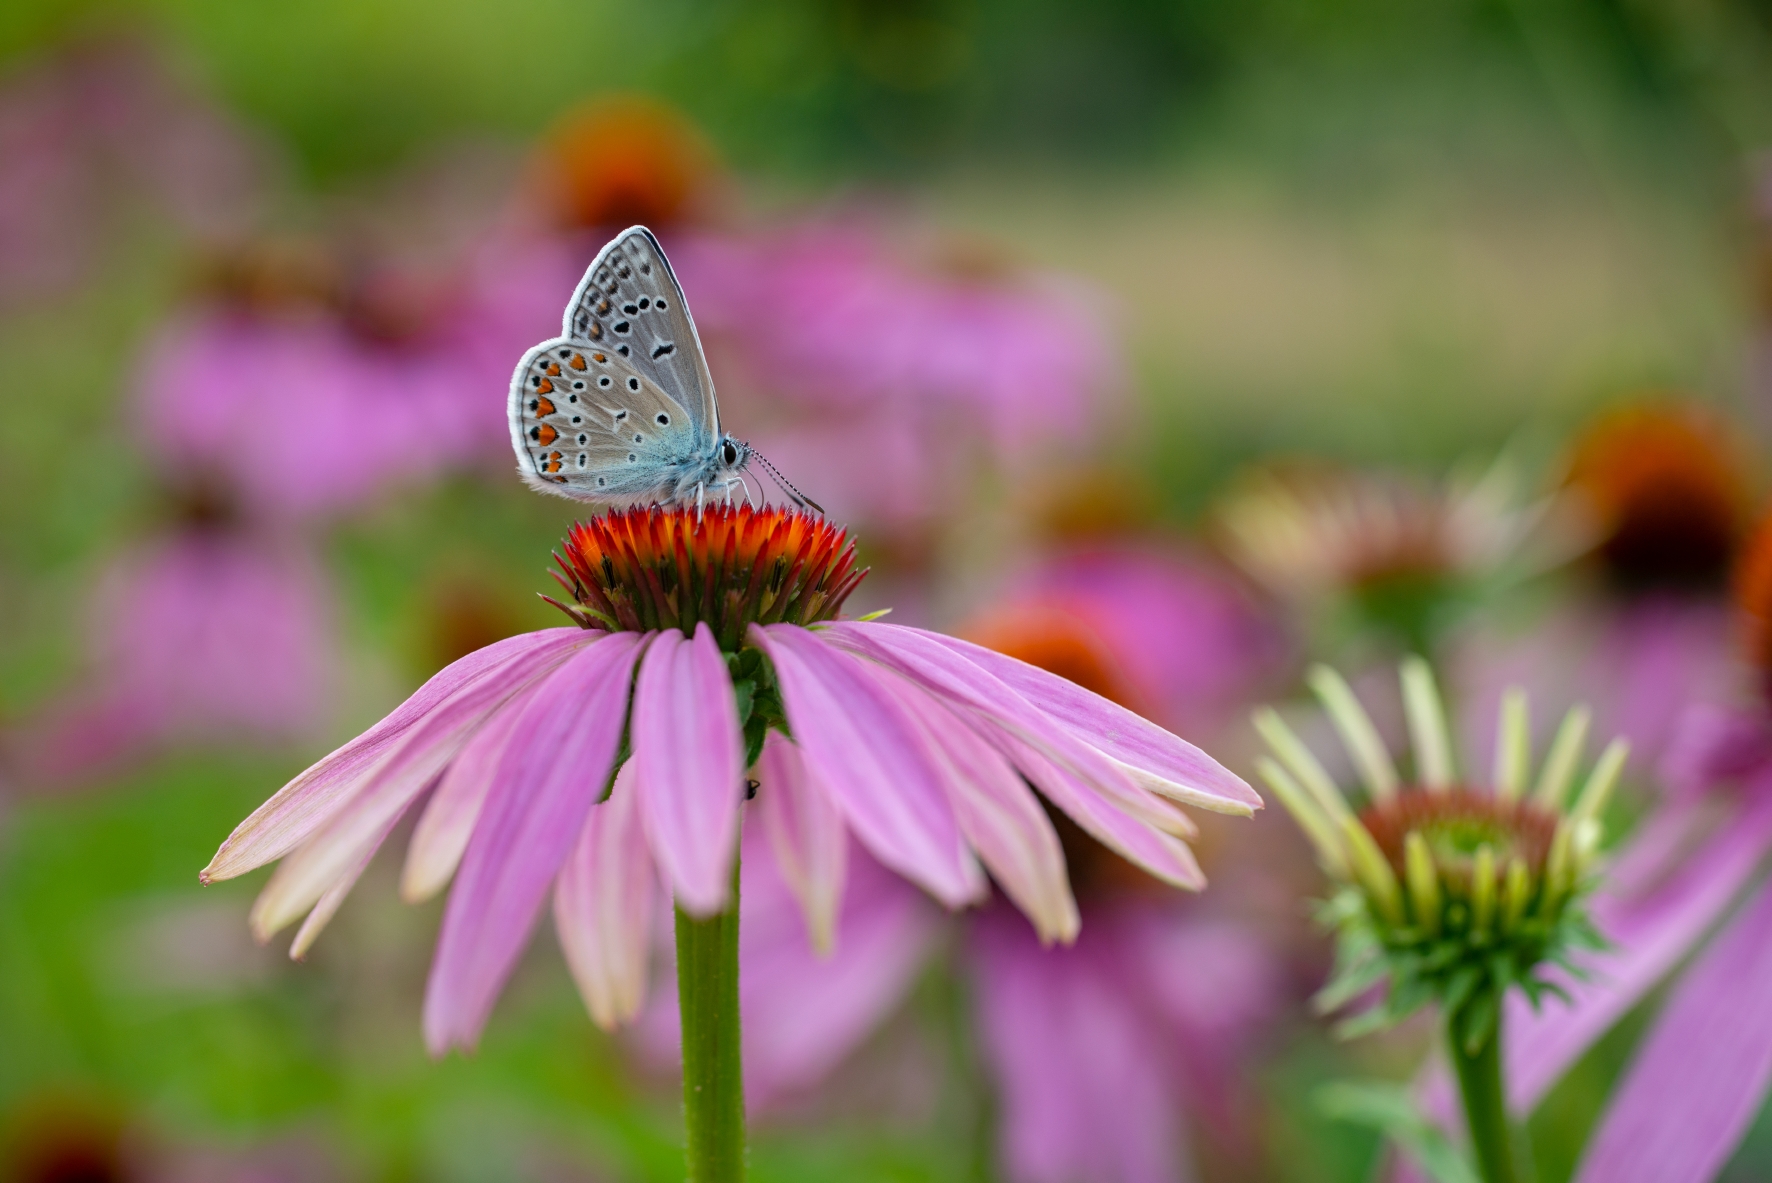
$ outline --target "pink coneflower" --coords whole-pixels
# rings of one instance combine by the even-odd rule
[[[330,595],[314,561],[298,548],[201,528],[178,533],[114,557],[95,595],[89,673],[84,687],[46,710],[19,734],[27,779],[59,784],[86,775],[167,741],[212,742],[245,734],[281,740],[309,736],[318,726],[331,674],[332,635]]]
[[[1157,882],[1059,813],[1053,815],[1080,921],[1074,941],[1060,945],[1001,900],[967,918],[966,954],[959,964],[973,986],[984,1065],[998,1092],[999,1151],[1005,1177],[1018,1183],[1149,1183],[1189,1177],[1193,1134],[1206,1131],[1221,1153],[1243,1154],[1247,1095],[1234,1067],[1258,1025],[1278,1002],[1274,955],[1250,930]],[[748,896],[740,941],[748,1082],[754,1102],[809,1090],[899,1007],[934,945],[931,919],[913,887],[877,870],[849,877],[836,912],[813,910],[818,898],[771,885],[804,881],[804,864],[783,861],[760,839],[745,868]],[[1077,570],[1061,559],[1023,571],[1010,596],[965,629],[968,636],[1111,700],[1144,680],[1129,661],[1172,665],[1171,673],[1149,687],[1153,700],[1186,707],[1215,691],[1224,699],[1243,694],[1274,652],[1239,597],[1198,570],[1139,551],[1103,553]],[[671,1047],[664,1013],[647,1039],[654,1051]],[[1107,605],[1125,608],[1132,618],[1107,628]],[[1245,664],[1217,659],[1219,646],[1240,647]],[[1192,608],[1193,636],[1174,613]],[[808,935],[829,947],[821,958],[808,949]],[[1179,596],[1176,605],[1150,593],[1156,586]],[[767,798],[759,801],[766,830],[773,824]]]
[[[1102,322],[1080,281],[1020,268],[974,243],[950,240],[931,249],[903,249],[879,225],[826,219],[768,233],[693,239],[682,254],[682,271],[696,286],[698,315],[714,348],[729,357],[738,380],[731,384],[733,400],[753,411],[755,443],[821,493],[821,499],[838,511],[898,530],[924,527],[957,497],[967,496],[981,460],[1011,471],[1046,454],[1053,444],[1082,448],[1108,423],[1123,374]]]
[[[1545,699],[1576,699],[1592,706],[1601,729],[1628,737],[1645,764],[1658,762],[1686,705],[1726,694],[1737,673],[1726,587],[1748,520],[1748,485],[1741,447],[1721,420],[1696,405],[1665,400],[1608,411],[1583,431],[1570,452],[1567,497],[1591,522],[1595,546],[1577,571],[1576,595],[1514,635],[1499,635],[1493,627],[1470,637],[1464,648],[1461,679],[1479,701],[1492,701],[1507,683],[1523,683]]]
[[[271,170],[265,148],[221,111],[183,85],[153,48],[125,38],[81,40],[10,67],[0,86],[0,208],[0,307],[27,299],[38,301],[87,277],[105,261],[108,249],[126,231],[157,222],[195,239],[238,230],[258,211]]]
[[[810,915],[833,916],[849,834],[878,860],[953,908],[983,899],[991,876],[1048,941],[1074,938],[1078,921],[1058,835],[1033,788],[1085,832],[1158,879],[1186,886],[1200,882],[1178,802],[1247,815],[1260,801],[1246,785],[1197,749],[1088,691],[1011,658],[941,635],[879,622],[836,619],[860,576],[845,532],[800,512],[749,508],[614,511],[575,528],[560,559],[576,627],[515,636],[453,663],[380,723],[291,782],[235,830],[203,875],[214,881],[284,858],[253,910],[254,929],[265,936],[306,915],[292,950],[306,951],[382,841],[410,807],[428,797],[408,854],[403,889],[420,899],[454,880],[427,992],[424,1029],[432,1052],[473,1045],[550,892],[563,945],[593,1016],[607,1025],[633,1016],[643,994],[652,876],[667,881],[677,904],[678,962],[692,1161],[737,1178],[743,1114],[738,1068],[736,917],[730,910],[746,771],[778,734],[758,777],[783,819],[770,835]]]
[[[214,257],[207,269],[204,297],[160,331],[147,351],[139,394],[145,441],[160,466],[177,477],[196,472],[225,487],[247,514],[260,519],[306,518],[348,510],[400,483],[427,477],[480,455],[507,434],[497,406],[485,396],[499,384],[467,365],[451,331],[456,314],[449,293],[398,283],[358,260],[355,272],[323,244],[259,243]]]

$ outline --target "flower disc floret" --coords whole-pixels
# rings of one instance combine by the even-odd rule
[[[847,598],[867,572],[855,566],[855,546],[846,531],[813,514],[796,509],[725,505],[701,508],[655,506],[614,511],[574,525],[557,560],[564,574],[555,574],[574,602],[570,605],[551,600],[583,627],[605,631],[647,632],[672,627],[689,634],[706,621],[724,653],[737,652],[751,623],[810,625],[837,619]]]

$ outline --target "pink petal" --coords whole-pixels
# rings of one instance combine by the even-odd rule
[[[847,873],[848,838],[842,815],[823,789],[813,784],[799,749],[777,731],[769,731],[757,767],[759,791],[752,808],[767,839],[782,880],[801,905],[812,946],[826,956],[834,949],[835,928]]]
[[[1576,1183],[1707,1183],[1727,1161],[1760,1108],[1772,1075],[1772,910],[1772,888],[1766,889],[1716,938],[1682,978],[1612,1099],[1611,1106],[1583,1159]]]
[[[695,915],[712,915],[726,908],[737,845],[740,806],[744,798],[744,744],[727,665],[706,622],[699,624],[692,640],[675,629],[664,629],[653,642],[642,665],[634,695],[631,741],[636,764],[640,814],[654,855],[684,909]]]
[[[1178,1183],[1195,1177],[1181,1154],[1180,1100],[1164,1066],[1172,1046],[1136,1004],[1136,984],[1124,982],[1120,960],[1091,933],[1071,949],[1042,949],[1020,923],[999,912],[981,916],[975,940],[977,1012],[987,1063],[998,1084],[1001,1108],[1000,1136],[1005,1174],[1010,1183]]]
[[[1056,832],[1038,801],[1008,760],[937,699],[910,681],[885,675],[880,678],[925,733],[931,758],[943,766],[942,782],[965,836],[1006,895],[1032,920],[1043,942],[1075,940],[1079,925],[1077,907],[1070,890],[1063,851]]]
[[[1512,1106],[1519,1112],[1529,1111],[1576,1059],[1656,985],[1712,926],[1744,886],[1772,842],[1772,802],[1720,826],[1715,836],[1687,859],[1679,873],[1645,898],[1630,900],[1602,893],[1592,903],[1593,921],[1616,948],[1590,958],[1592,978],[1585,982],[1559,978],[1576,1002],[1568,1008],[1552,998],[1535,1014],[1521,998],[1511,999],[1507,1018],[1506,1054]]]
[[[572,852],[561,870],[553,898],[556,927],[570,970],[594,1021],[606,1031],[633,1020],[644,1002],[654,900],[659,886],[641,826],[634,763],[631,759],[617,774],[609,799],[592,807]]]
[[[1161,881],[1191,891],[1205,888],[1206,878],[1186,843],[1108,805],[1096,791],[1016,736],[1002,730],[991,737],[1040,792],[1096,840]]]
[[[490,670],[456,692],[408,729],[398,745],[370,770],[353,798],[338,811],[324,828],[283,861],[253,906],[250,922],[261,940],[305,912],[358,858],[363,844],[387,829],[390,823],[427,789],[487,718],[573,653],[593,643],[582,630],[569,646],[540,646],[523,653]]]
[[[773,663],[794,737],[816,782],[830,791],[853,832],[885,864],[921,885],[952,908],[973,901],[983,887],[942,784],[942,770],[929,764],[918,729],[879,679],[881,668],[824,642],[817,634],[793,625],[752,626],[751,635]]]
[[[341,877],[321,896],[306,918],[291,944],[289,952],[291,959],[302,960],[323,931],[330,922],[378,849],[403,815],[403,811],[392,816],[383,828],[363,844],[360,855]]]
[[[605,786],[623,732],[632,670],[648,638],[617,632],[577,654],[547,679],[524,710],[518,727],[526,742],[508,749],[451,891],[427,989],[424,1020],[427,1045],[438,1056],[453,1045],[473,1047],[497,996],[526,943],[547,891],[581,832],[585,818]]]
[[[513,742],[522,742],[523,734],[517,727],[536,688],[534,684],[514,696],[475,731],[441,777],[413,833],[402,874],[401,895],[410,904],[428,899],[447,885],[465,851],[498,769]]]
[[[883,645],[902,649],[909,634],[926,638],[962,657],[1010,687],[1057,724],[1114,759],[1157,778],[1177,800],[1211,810],[1246,815],[1263,806],[1260,798],[1246,783],[1196,747],[1114,703],[1049,672],[966,641],[932,632],[887,624],[850,622],[833,625],[832,629],[876,634]]]
[[[1058,765],[1118,810],[1166,832],[1188,835],[1195,833],[1194,823],[1169,802],[1134,783],[1130,770],[1050,719],[1009,686],[971,662],[930,640],[935,635],[911,629],[884,630],[882,626],[849,623],[830,626],[823,632],[839,646],[895,669],[972,714],[977,720],[991,723],[991,730],[1004,730],[1043,756],[1046,763]]]
[[[200,876],[205,883],[235,877],[287,854],[328,823],[351,802],[373,776],[378,762],[397,746],[416,725],[489,672],[534,653],[569,649],[592,639],[580,628],[559,628],[512,637],[463,657],[432,677],[403,704],[370,729],[307,769],[265,802],[235,829]]]

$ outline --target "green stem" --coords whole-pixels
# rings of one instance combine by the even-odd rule
[[[728,910],[706,919],[692,918],[679,907],[674,915],[682,1041],[682,1058],[689,1183],[741,1183],[745,1176],[746,1128],[741,1056],[738,981],[738,892],[736,867]]]
[[[1485,1183],[1518,1183],[1502,1078],[1501,1061],[1501,1022],[1499,1014],[1490,1025],[1488,1037],[1474,1052],[1468,1050],[1463,1035],[1465,1013],[1454,1013],[1447,1023],[1448,1050],[1458,1078],[1468,1133],[1480,1174]]]

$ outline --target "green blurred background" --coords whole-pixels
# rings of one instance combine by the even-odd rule
[[[656,94],[698,122],[763,210],[865,194],[1103,289],[1154,429],[1120,446],[1146,472],[1168,519],[1188,523],[1227,474],[1253,456],[1299,451],[1434,467],[1523,434],[1556,432],[1621,392],[1677,388],[1757,414],[1748,376],[1761,320],[1759,154],[1772,139],[1772,6],[1757,0],[1243,0],[699,2],[320,0],[299,5],[203,0],[103,4],[16,0],[0,9],[0,72],[15,71],[81,37],[127,35],[159,45],[181,75],[278,145],[289,173],[282,214],[293,223],[469,153],[494,192],[534,138],[571,102],[614,89]],[[499,1008],[480,1055],[432,1065],[421,1049],[416,1002],[439,909],[396,904],[392,866],[378,862],[308,964],[251,946],[243,917],[261,876],[199,891],[195,873],[237,819],[315,754],[314,750],[180,750],[73,795],[13,795],[0,830],[0,1109],[13,1142],[47,1111],[151,1143],[206,1147],[202,1179],[669,1180],[680,1172],[672,1083],[635,1077],[586,1019],[552,951],[534,956]],[[96,420],[106,442],[128,444],[116,411],[134,347],[180,289],[184,262],[171,240],[145,232],[106,258],[102,281],[17,308],[0,321],[0,713],[21,719],[76,667],[90,581],[106,553],[144,528],[144,476],[125,448],[99,464],[61,463],[69,431]],[[372,718],[433,667],[427,591],[462,569],[484,574],[514,625],[547,624],[540,562],[571,513],[465,479],[388,503],[328,539],[358,670],[340,728]],[[939,1070],[916,1104],[882,1104],[855,1080],[759,1132],[758,1179],[989,1179],[962,1043],[943,1041],[957,1011],[953,984],[932,973],[902,1021],[875,1039],[876,1058],[906,1041]],[[1367,1178],[1377,1144],[1315,1116],[1309,1088],[1350,1068],[1403,1072],[1393,1052],[1338,1049],[1303,1020],[1262,1078],[1280,1113],[1270,1131],[1277,1179]],[[1630,1032],[1598,1050],[1538,1120],[1542,1180],[1563,1178]],[[1763,1121],[1731,1177],[1758,1178],[1772,1145]]]

